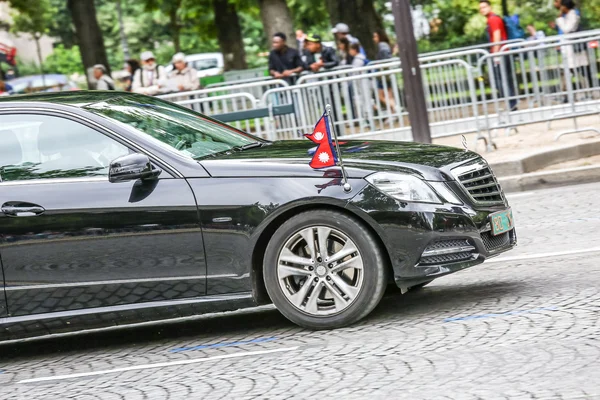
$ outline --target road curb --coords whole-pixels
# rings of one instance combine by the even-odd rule
[[[533,173],[554,164],[595,156],[600,154],[600,140],[597,140],[548,150],[533,153],[516,160],[494,163],[490,163],[497,177],[513,177],[519,175]]]
[[[504,191],[509,193],[553,187],[596,182],[600,181],[600,164],[593,166],[588,166],[571,168],[549,171],[543,171],[503,177],[498,178],[499,181]]]

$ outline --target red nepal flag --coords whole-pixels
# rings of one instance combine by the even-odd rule
[[[327,114],[325,112],[317,123],[312,134],[304,135],[309,139],[318,145],[317,149],[309,165],[314,169],[318,169],[335,166],[338,160],[334,150],[329,127],[329,122]]]

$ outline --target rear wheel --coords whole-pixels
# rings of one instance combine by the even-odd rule
[[[319,210],[301,213],[288,220],[276,231],[266,249],[264,264],[264,275],[267,290],[275,305],[283,315],[298,325],[313,329],[330,329],[345,326],[355,322],[368,315],[379,302],[385,289],[385,262],[378,244],[372,234],[357,220],[338,212],[326,210]]]

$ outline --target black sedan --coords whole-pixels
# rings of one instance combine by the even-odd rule
[[[272,303],[291,321],[310,329],[330,329],[354,323],[369,314],[379,302],[387,286],[395,283],[402,292],[427,284],[434,279],[481,263],[486,259],[515,247],[516,237],[511,210],[489,166],[479,155],[462,149],[413,143],[348,141],[340,143],[352,190],[344,190],[340,167],[314,171],[308,164],[314,144],[309,141],[266,141],[184,108],[158,99],[126,93],[74,92],[10,97],[0,100],[0,252],[2,271],[0,307],[0,339],[4,339],[157,320]]]

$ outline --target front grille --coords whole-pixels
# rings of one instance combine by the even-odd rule
[[[422,257],[419,263],[421,265],[436,265],[440,264],[460,262],[469,260],[473,258],[473,253],[469,252],[462,252],[460,253],[448,254],[444,255],[434,256],[430,256]]]
[[[435,265],[460,262],[470,260],[475,257],[476,249],[469,241],[468,239],[452,239],[448,240],[440,240],[428,245],[424,251],[418,265]]]
[[[476,161],[478,162],[454,169],[455,175],[473,201],[476,203],[487,204],[503,204],[504,200],[502,194],[501,189],[491,168],[482,160]]]
[[[467,246],[471,246],[468,241],[469,240],[464,239],[460,239],[458,240],[441,240],[429,245],[426,249],[425,252],[433,250],[443,249],[447,248]]]
[[[489,252],[502,248],[510,246],[510,233],[508,232],[495,236],[492,235],[491,232],[485,232],[480,235],[483,241],[486,249]]]

